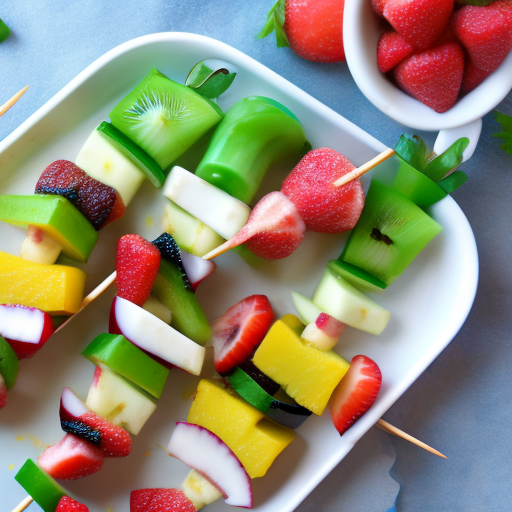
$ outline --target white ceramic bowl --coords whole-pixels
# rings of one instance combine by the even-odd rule
[[[344,43],[347,62],[352,75],[361,92],[380,110],[398,122],[414,129],[430,131],[441,131],[434,149],[438,153],[443,150],[459,137],[466,136],[470,139],[470,145],[464,155],[466,160],[470,157],[476,146],[481,129],[481,118],[497,106],[506,96],[512,88],[512,51],[498,69],[476,88],[457,102],[454,107],[444,113],[438,113],[396,87],[379,70],[377,64],[377,46],[380,34],[378,16],[373,12],[370,0],[346,0],[344,15]]]

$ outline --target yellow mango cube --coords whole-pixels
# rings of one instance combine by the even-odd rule
[[[305,343],[300,336],[304,326],[296,316],[288,315],[275,322],[256,351],[252,361],[262,372],[281,385],[287,394],[303,406],[317,415],[321,415],[325,408],[332,393],[349,368],[349,363],[332,351],[321,351],[316,348]]]
[[[83,271],[74,267],[59,265],[46,265],[30,262],[23,259],[0,251],[0,303],[19,304],[40,309],[54,315],[68,315],[76,313],[79,309],[82,301],[86,275]]]
[[[224,441],[237,456],[251,478],[260,477],[264,475],[274,460],[281,452],[294,438],[294,433],[291,429],[277,424],[265,417],[265,415],[240,397],[233,391],[226,389],[222,383],[204,379],[199,382],[196,396],[189,413],[187,421],[201,426],[211,431]]]

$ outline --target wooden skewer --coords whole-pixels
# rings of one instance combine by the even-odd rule
[[[58,327],[54,332],[54,334],[58,332],[83,310],[86,306],[94,300],[106,290],[116,279],[117,272],[115,271],[109,276],[101,283],[89,294],[84,298],[77,313],[73,314]]]
[[[0,116],[4,115],[23,95],[25,93],[29,86],[27,85],[1,106],[0,107]]]
[[[334,182],[334,186],[339,187],[348,183],[353,180],[358,178],[395,154],[395,151],[392,149],[387,149],[381,153],[374,158],[363,165],[357,168],[343,176]]]
[[[18,505],[18,506],[14,508],[12,512],[21,512],[25,510],[33,501],[32,497],[28,496]]]
[[[405,440],[425,450],[442,458],[447,459],[447,457],[438,451],[428,445],[417,439],[413,437],[382,419],[377,422],[376,426],[380,429],[395,436]]]

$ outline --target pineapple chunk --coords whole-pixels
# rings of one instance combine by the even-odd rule
[[[187,421],[201,426],[213,432],[225,442],[238,458],[251,478],[262,477],[278,455],[294,438],[293,431],[266,418],[264,414],[249,404],[232,391],[226,389],[222,383],[202,379],[199,384],[196,397],[191,407]]]
[[[332,351],[321,351],[316,348],[305,343],[301,338],[301,333],[304,327],[298,318],[292,315],[287,315],[274,324],[258,348],[252,361],[262,372],[281,385],[288,395],[315,414],[321,415],[327,404],[332,393],[349,368],[349,363]]]
[[[79,309],[82,301],[86,274],[81,270],[74,267],[59,265],[46,265],[29,262],[23,259],[0,251],[0,304],[4,303],[19,304],[40,309],[54,315],[67,315],[76,313]]]

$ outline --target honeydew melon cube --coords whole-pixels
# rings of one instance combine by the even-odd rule
[[[288,315],[275,322],[254,354],[252,361],[263,373],[282,386],[285,392],[299,404],[316,414],[321,415],[325,408],[332,393],[349,368],[349,363],[337,354],[331,351],[321,351],[302,340],[301,335],[304,326],[296,316]]]
[[[187,421],[202,426],[215,434],[223,440],[235,454],[245,468],[250,477],[254,478],[263,476],[276,458],[281,452],[294,438],[293,431],[266,418],[264,414],[249,404],[234,392],[226,389],[222,383],[203,379],[199,383],[195,399],[190,409]]]

